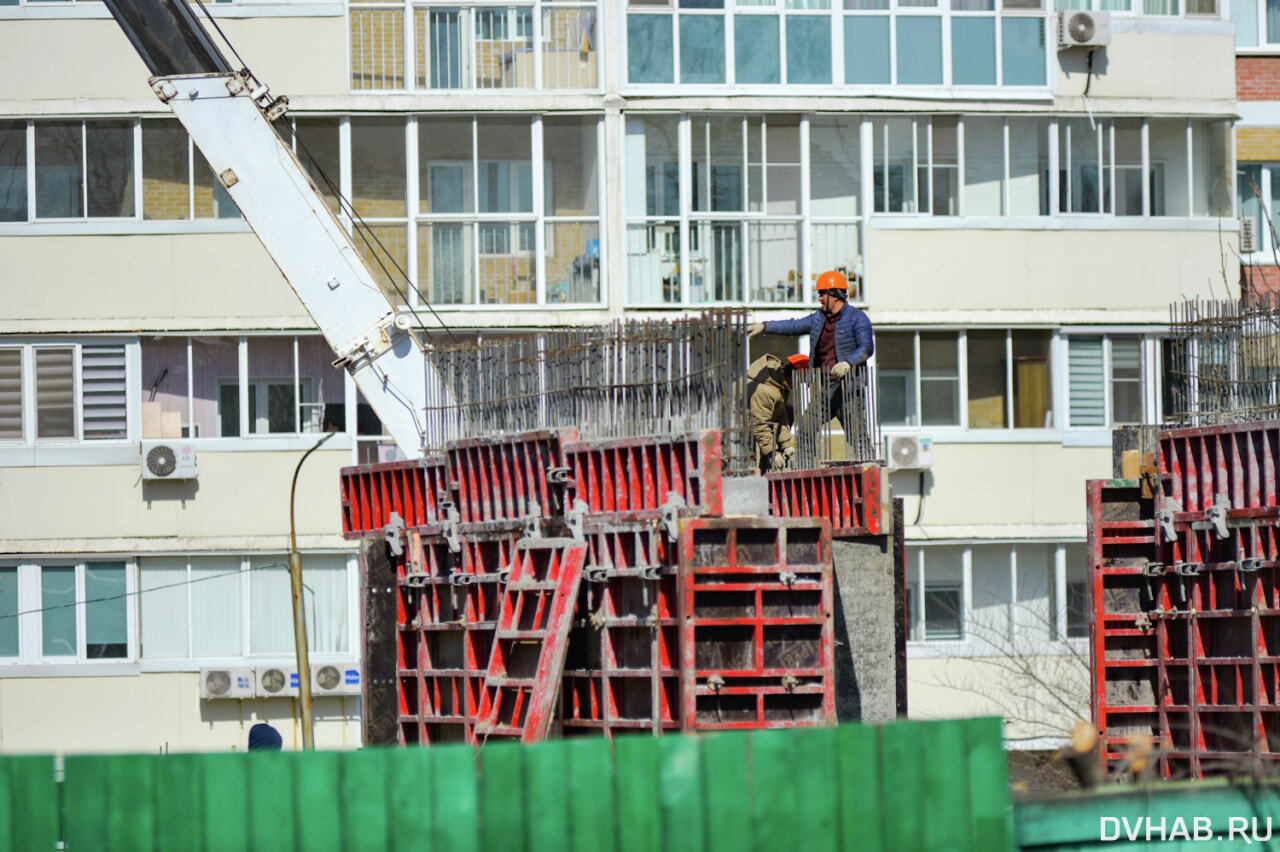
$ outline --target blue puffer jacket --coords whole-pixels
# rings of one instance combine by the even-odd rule
[[[854,367],[865,363],[875,351],[871,322],[865,313],[846,303],[839,315],[834,330],[837,361],[847,361]],[[826,321],[826,315],[819,309],[809,316],[788,320],[777,320],[764,322],[765,333],[798,336],[806,333],[810,335],[810,357],[816,353],[819,339]]]

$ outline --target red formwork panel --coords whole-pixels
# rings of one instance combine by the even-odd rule
[[[657,735],[680,729],[679,627],[676,547],[654,524],[636,523],[587,527],[585,535],[588,549],[562,684],[559,721],[566,737],[580,733],[613,734],[644,729]]]
[[[836,723],[833,659],[833,576],[830,523],[824,519],[699,518],[684,524],[679,543],[680,576],[682,721],[685,730],[816,726]]]
[[[1177,513],[1201,514],[1206,512],[1221,499],[1230,510],[1261,509],[1276,509],[1280,504],[1277,492],[1277,465],[1280,461],[1280,420],[1200,427],[1187,427],[1162,431],[1158,435],[1158,461],[1161,474],[1162,496]]]
[[[574,487],[573,498],[584,502],[588,512],[601,522],[619,523],[658,518],[673,493],[685,507],[679,514],[719,515],[723,512],[722,483],[723,450],[719,430],[680,435],[569,442],[564,443],[565,462],[570,469]]]
[[[874,464],[842,464],[818,469],[780,472],[766,474],[769,491],[770,512],[773,517],[790,518],[824,518],[831,522],[833,535],[842,537],[884,534],[882,482],[884,467]]]
[[[561,684],[569,635],[586,553],[586,543],[570,539],[531,539],[518,542],[516,558],[504,586],[475,729],[475,741],[482,743],[493,738],[517,738],[526,743],[545,740],[556,709],[555,700]]]
[[[438,509],[441,495],[447,492],[448,477],[443,456],[424,459],[400,461],[344,467],[340,472],[342,526],[344,538],[351,539],[381,535],[384,526],[389,524],[392,511],[398,513],[406,527],[422,527],[440,521]]]
[[[562,516],[565,510],[564,495],[568,474],[564,469],[563,443],[576,441],[576,430],[540,430],[492,437],[458,440],[446,444],[446,455],[451,480],[456,488],[459,520],[464,523],[484,523],[525,518],[531,515],[546,518]]]

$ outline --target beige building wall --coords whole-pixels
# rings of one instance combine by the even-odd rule
[[[281,733],[285,750],[300,750],[302,734],[294,699],[270,699],[202,701],[199,696],[199,674],[194,672],[148,673],[119,676],[48,676],[33,678],[0,678],[0,754],[36,753],[41,754],[193,752],[246,751],[249,729],[258,722],[269,722]],[[315,743],[319,749],[352,749],[360,746],[361,732],[359,697],[321,697],[314,701]]]
[[[1095,109],[1109,109],[1109,99],[1151,99],[1144,110],[1157,112],[1186,110],[1190,102],[1216,102],[1226,107],[1233,99],[1235,88],[1235,36],[1229,23],[1205,20],[1197,23],[1217,29],[1219,33],[1134,31],[1135,27],[1155,30],[1152,19],[1126,21],[1112,16],[1112,43],[1095,53],[1092,80],[1089,84],[1089,98]],[[1088,81],[1087,51],[1081,47],[1058,53],[1056,90],[1060,99],[1078,99]],[[1189,19],[1179,22],[1185,29]],[[1057,44],[1049,44],[1051,55]],[[1201,103],[1196,107],[1205,108],[1209,104]]]

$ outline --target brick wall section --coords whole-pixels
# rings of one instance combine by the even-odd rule
[[[1280,101],[1280,56],[1238,56],[1236,60],[1237,98],[1241,101]]]
[[[1280,294],[1280,267],[1255,265],[1253,266],[1241,265],[1241,285],[1244,295],[1257,294]]]

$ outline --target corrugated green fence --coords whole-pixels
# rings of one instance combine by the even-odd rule
[[[257,850],[310,852],[376,850],[652,852],[744,850],[968,850],[986,852],[1011,849],[1013,826],[999,719],[971,720],[682,736],[573,739],[530,746],[491,743],[476,753],[470,746],[303,753],[67,757],[64,780],[56,784],[52,757],[0,757],[0,848],[24,851],[52,850],[60,838],[69,852],[88,850]]]

